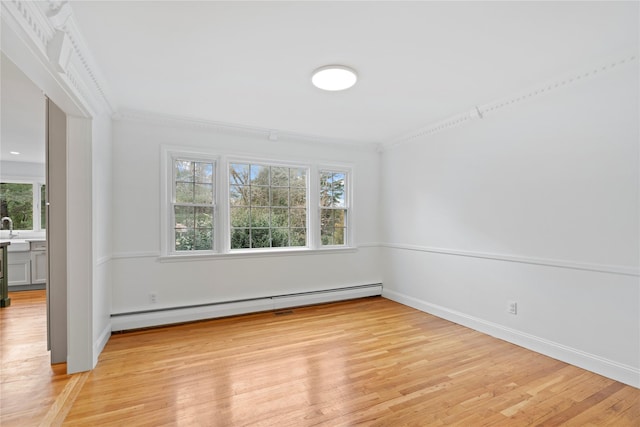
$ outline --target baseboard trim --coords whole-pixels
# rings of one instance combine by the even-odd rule
[[[640,389],[640,369],[629,366],[526,333],[434,304],[388,289],[384,289],[382,295],[383,297],[475,330],[545,355],[635,387]]]
[[[93,360],[93,368],[97,365],[99,355],[100,355],[107,343],[111,335],[111,325],[112,324],[108,323],[100,334],[98,338],[94,343]]]
[[[381,295],[382,291],[382,283],[359,285],[340,288],[279,295],[242,300],[219,302],[189,306],[177,307],[168,307],[155,310],[144,310],[135,312],[115,313],[111,315],[111,331],[117,331],[167,325],[186,322],[275,310],[286,308],[332,302]]]

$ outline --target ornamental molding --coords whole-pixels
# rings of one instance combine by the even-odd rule
[[[431,123],[426,126],[381,144],[382,151],[408,143],[413,142],[418,139],[461,126],[477,119],[482,119],[487,115],[493,114],[505,108],[558,90],[605,74],[610,71],[625,66],[638,63],[638,53],[631,53],[615,59],[566,76],[560,77],[515,94],[488,103],[477,105],[467,111],[455,114],[441,120]]]
[[[348,148],[359,151],[378,151],[378,143],[310,135],[282,130],[249,126],[245,125],[214,121],[197,118],[168,115],[136,110],[122,110],[112,116],[114,120],[138,122],[175,127],[179,127],[223,133],[256,138],[274,142],[278,141],[285,142],[304,143],[316,145],[320,144],[342,148]]]
[[[75,97],[89,113],[104,112],[112,115],[115,110],[107,85],[92,57],[88,48],[76,24],[69,1],[56,1],[38,2],[15,0],[1,1],[3,25],[8,23],[33,50],[35,54],[63,88]]]

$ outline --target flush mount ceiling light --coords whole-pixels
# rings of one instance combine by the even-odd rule
[[[329,91],[338,91],[347,89],[353,86],[357,80],[357,75],[354,69],[340,65],[329,65],[321,67],[314,71],[312,78],[312,83],[318,88]]]
[[[19,155],[22,153],[15,151],[10,151],[10,154],[15,155]]]

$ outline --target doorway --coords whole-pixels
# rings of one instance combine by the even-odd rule
[[[45,97],[40,89],[3,53],[0,59],[0,74],[2,97],[1,113],[0,180],[0,208],[7,227],[0,231],[0,239],[9,241],[7,275],[10,293],[46,288],[47,349],[51,350],[51,363],[67,362],[66,290],[66,128],[66,114]],[[57,230],[50,234],[50,224]],[[54,207],[49,206],[50,200],[55,200]],[[49,270],[53,266],[53,281]]]

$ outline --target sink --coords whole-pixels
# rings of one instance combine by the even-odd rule
[[[3,239],[2,242],[10,242],[10,245],[7,246],[7,251],[10,252],[25,252],[30,251],[30,246],[29,242],[23,239]]]

